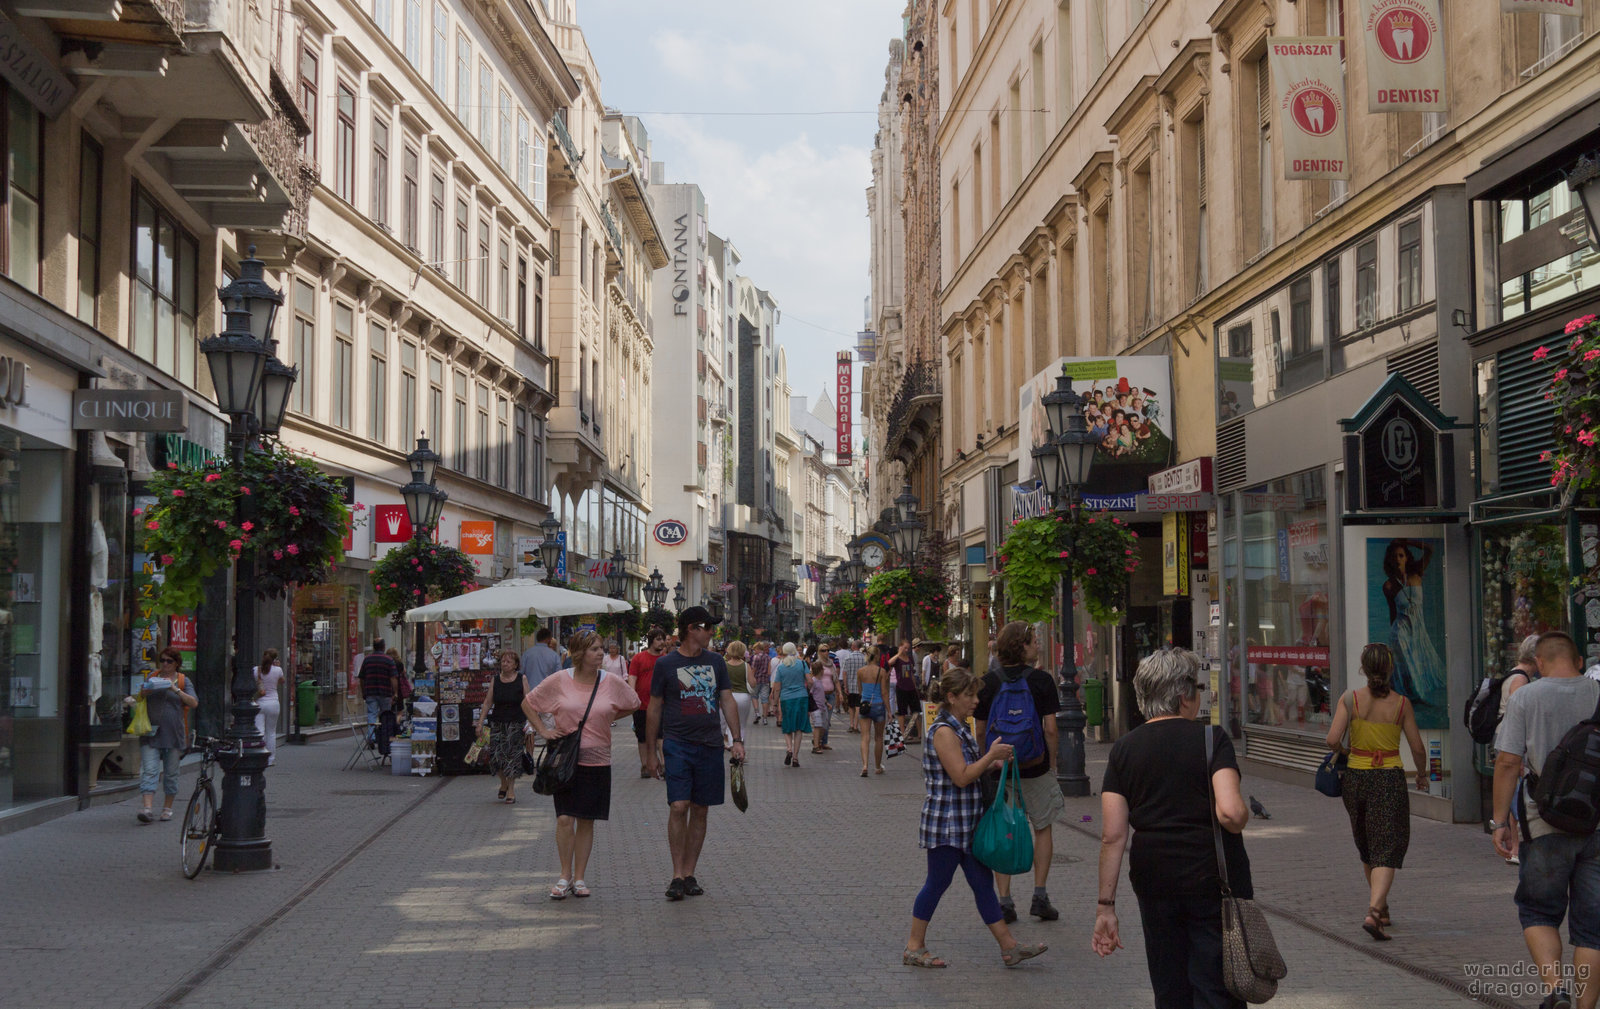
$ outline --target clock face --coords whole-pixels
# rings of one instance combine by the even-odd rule
[[[878,544],[870,543],[863,548],[862,555],[863,562],[870,568],[877,568],[881,566],[886,558],[883,548]]]

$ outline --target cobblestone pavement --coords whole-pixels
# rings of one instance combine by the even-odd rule
[[[924,868],[914,826],[922,794],[917,748],[887,763],[888,774],[861,779],[852,734],[835,733],[835,751],[784,769],[776,730],[752,727],[751,810],[714,809],[699,875],[708,895],[671,905],[662,898],[669,875],[662,784],[639,779],[631,732],[618,725],[612,819],[600,825],[588,878],[593,898],[553,903],[543,895],[557,873],[549,805],[524,787],[516,806],[497,804],[491,778],[419,779],[340,769],[349,747],[343,738],[283,749],[268,781],[269,832],[280,869],[268,874],[181,878],[175,823],[138,826],[135,797],[0,838],[0,953],[7,967],[0,1008],[32,1009],[106,1004],[131,1007],[533,1007],[871,1006],[1037,1004],[1151,1005],[1136,905],[1122,882],[1124,951],[1103,962],[1090,952],[1099,800],[1072,800],[1059,828],[1050,889],[1063,920],[1016,925],[1019,939],[1051,944],[1045,957],[1006,971],[960,880],[951,887],[930,930],[930,946],[953,964],[941,972],[901,967],[898,955]],[[1413,821],[1411,854],[1392,901],[1396,941],[1379,947],[1358,929],[1365,893],[1340,803],[1304,789],[1248,778],[1245,786],[1274,814],[1246,832],[1259,899],[1279,914],[1270,919],[1291,971],[1273,1005],[1325,1009],[1391,1004],[1443,1007],[1472,1004],[1462,993],[1473,965],[1519,965],[1525,958],[1510,897],[1516,879],[1477,828]],[[1486,1004],[1533,1006],[1537,996]]]

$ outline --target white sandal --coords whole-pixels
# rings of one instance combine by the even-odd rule
[[[550,899],[555,900],[562,900],[567,897],[570,887],[569,881],[562,877],[552,886],[549,893]]]

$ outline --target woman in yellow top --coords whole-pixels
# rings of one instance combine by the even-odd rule
[[[1428,775],[1425,753],[1410,700],[1391,689],[1395,660],[1387,645],[1372,642],[1363,649],[1359,663],[1368,685],[1345,692],[1341,699],[1325,742],[1329,748],[1348,755],[1348,767],[1343,779],[1342,795],[1369,887],[1369,906],[1362,928],[1377,940],[1386,941],[1391,938],[1384,930],[1391,925],[1387,899],[1397,870],[1401,868],[1409,841],[1409,806],[1399,744],[1402,731],[1412,751],[1417,789],[1426,790]]]

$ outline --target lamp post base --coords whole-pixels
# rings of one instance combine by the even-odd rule
[[[241,755],[228,753],[218,754],[218,764],[223,769],[220,811],[220,833],[213,858],[213,866],[217,871],[230,872],[262,871],[274,868],[271,842],[264,837],[266,816],[265,795],[265,772],[268,756],[264,749],[248,749]]]

